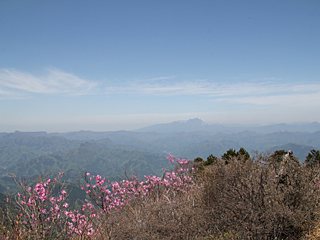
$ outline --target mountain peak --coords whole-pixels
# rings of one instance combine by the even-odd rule
[[[204,122],[204,121],[199,118],[194,118],[190,119],[181,121],[177,121],[166,123],[158,124],[143,128],[138,131],[142,131],[147,132],[145,131],[154,132],[189,132],[203,130],[203,128],[208,125]]]
[[[189,123],[193,124],[204,125],[205,123],[202,119],[198,118],[191,118],[193,119],[189,119],[185,121],[185,123]]]

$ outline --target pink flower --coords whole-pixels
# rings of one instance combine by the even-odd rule
[[[180,159],[176,161],[181,165],[186,165],[190,162],[188,160],[184,159]]]
[[[97,182],[101,180],[101,176],[99,175],[98,174],[95,178],[95,179]]]
[[[171,154],[169,153],[167,157],[167,159],[172,165],[175,161],[175,157]]]

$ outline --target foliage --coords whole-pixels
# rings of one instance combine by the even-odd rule
[[[204,160],[200,157],[198,157],[194,159],[194,162],[197,163],[202,163]]]
[[[313,167],[320,164],[320,150],[316,150],[314,149],[310,151],[307,156],[305,162],[306,166],[311,167]]]
[[[155,176],[145,176],[145,180],[141,181],[134,177],[128,180],[116,181],[110,182],[98,175],[85,174],[83,189],[86,193],[88,197],[79,209],[71,209],[67,199],[68,194],[64,185],[61,181],[61,175],[55,179],[47,178],[46,180],[40,179],[37,183],[30,186],[26,184],[20,183],[22,192],[18,193],[14,201],[14,214],[10,213],[13,217],[2,215],[11,227],[8,231],[3,229],[4,235],[9,239],[65,239],[74,238],[87,239],[96,238],[105,232],[99,232],[99,226],[103,219],[127,206],[135,200],[155,199],[154,201],[164,197],[168,198],[174,195],[188,191],[193,182],[192,177],[193,168],[187,159],[179,159],[169,154],[168,160],[176,165],[175,169],[170,171],[165,171],[162,178]]]
[[[67,201],[67,193],[64,186],[61,181],[62,174],[53,179],[49,178],[45,180],[41,179],[35,184],[31,186],[21,183],[21,188],[22,192],[17,194],[15,201],[17,215],[12,223],[14,232],[22,239],[67,239],[73,235],[82,236],[90,236],[94,233],[92,220],[95,215],[95,211],[90,203],[84,203],[80,210],[71,210],[68,202]]]
[[[219,160],[218,159],[215,155],[214,157],[212,154],[208,156],[207,159],[207,160],[204,165],[210,165],[215,163]]]
[[[245,161],[250,159],[250,155],[244,148],[240,148],[239,151],[237,151],[234,149],[230,149],[222,155],[222,159],[224,160],[226,164],[230,163],[231,161],[236,159],[240,159],[244,161]]]
[[[206,173],[204,179],[204,190],[203,194],[206,206],[209,213],[207,217],[216,230],[212,229],[218,234],[221,233],[233,232],[237,233],[238,239],[301,239],[312,227],[318,217],[317,213],[319,209],[320,193],[318,184],[316,184],[314,176],[292,156],[288,158],[283,154],[281,159],[278,154],[275,162],[274,155],[264,157],[259,155],[256,161],[241,161],[236,157],[227,164],[223,161],[206,169]]]
[[[213,160],[211,164],[203,164],[208,161],[190,161],[168,154],[168,159],[175,167],[171,170],[164,170],[162,177],[147,175],[142,179],[133,177],[118,181],[108,179],[88,172],[84,175],[81,186],[86,195],[86,199],[78,207],[70,205],[68,189],[59,177],[40,179],[34,184],[21,184],[22,190],[14,199],[7,199],[7,207],[12,203],[11,207],[2,212],[2,224],[0,224],[0,233],[3,239],[102,239],[106,240],[127,239],[196,239],[200,240],[281,239],[317,239],[320,219],[320,183],[319,178],[320,168],[317,164],[311,170],[308,166],[300,164],[293,155],[289,155],[284,152],[269,156],[257,155],[252,159],[243,148],[238,151],[229,151],[227,165],[226,158],[209,157]],[[198,168],[196,164],[202,164],[202,168]]]
[[[139,198],[151,197],[158,199],[160,195],[165,195],[167,196],[173,193],[186,191],[188,187],[193,181],[190,175],[192,171],[189,166],[189,160],[177,159],[173,156],[169,156],[170,161],[177,164],[175,171],[165,171],[162,178],[157,176],[145,176],[143,182],[134,177],[130,179],[120,181],[110,182],[98,175],[92,177],[90,173],[85,173],[85,184],[81,187],[87,194],[90,200],[105,213],[108,213],[116,209],[121,209],[134,199]]]

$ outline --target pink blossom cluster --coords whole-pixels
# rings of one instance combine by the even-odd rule
[[[144,180],[140,181],[136,178],[120,181],[110,182],[98,175],[94,176],[89,173],[86,173],[85,178],[85,183],[82,188],[93,202],[105,212],[109,212],[116,209],[120,209],[126,205],[132,200],[139,197],[149,196],[150,195],[155,194],[159,197],[159,194],[167,194],[171,191],[184,191],[193,183],[191,175],[193,169],[189,160],[177,158],[170,154],[169,153],[168,159],[172,164],[176,163],[176,167],[175,170],[169,171],[164,171],[163,177],[153,176],[144,176]]]
[[[175,157],[173,154],[169,153],[167,156],[167,160],[172,164],[178,163],[180,166],[184,166],[190,164],[191,162],[190,160],[182,158]]]
[[[92,220],[93,219],[97,216],[95,212],[95,210],[92,204],[91,203],[87,203],[82,206],[81,212],[77,210],[70,211],[66,211],[64,212],[68,219],[67,224],[69,236],[75,234],[79,236],[93,236],[95,232],[95,231]]]
[[[72,237],[75,236],[90,238],[96,233],[95,224],[102,214],[110,213],[112,211],[121,209],[134,199],[140,198],[141,199],[150,197],[156,199],[160,196],[187,190],[193,182],[192,177],[193,168],[189,161],[185,159],[179,159],[170,154],[167,159],[175,166],[174,170],[164,170],[163,177],[153,176],[144,176],[144,180],[139,180],[135,177],[126,180],[110,182],[99,175],[85,174],[85,180],[84,184],[81,188],[86,192],[88,198],[79,210],[71,209],[67,200],[68,193],[61,182],[61,174],[58,178],[42,180],[32,186],[22,186],[23,193],[18,193],[16,201],[20,212],[16,220],[21,224],[21,228],[28,232],[32,231],[39,234],[46,239],[59,239],[59,235]]]
[[[118,209],[126,205],[131,198],[138,193],[138,187],[136,186],[140,184],[135,180],[127,180],[116,182],[111,183],[104,178],[99,175],[93,176],[89,173],[87,173],[85,178],[86,184],[81,188],[86,192],[90,199],[94,204],[105,212],[109,212],[114,209]]]
[[[50,180],[52,179],[48,179],[45,181],[41,181],[33,187],[24,187],[24,194],[17,193],[17,202],[21,209],[24,215],[20,215],[24,218],[23,222],[28,223],[32,226],[36,226],[40,220],[46,222],[54,221],[59,218],[61,214],[61,210],[66,206],[65,201],[67,194],[65,190],[63,190],[55,196],[52,195],[53,187],[55,185],[55,181]]]
[[[30,228],[34,232],[46,238],[58,238],[57,233],[61,234],[65,231],[64,235],[68,235],[70,236],[75,235],[84,236],[82,235],[91,236],[94,232],[92,221],[95,216],[92,204],[85,203],[80,211],[69,209],[69,204],[66,200],[68,194],[64,188],[62,187],[59,191],[55,192],[58,187],[59,180],[50,178],[45,181],[40,181],[32,187],[22,186],[23,193],[18,193],[16,201],[19,207],[18,224],[19,222],[25,231],[30,231]]]

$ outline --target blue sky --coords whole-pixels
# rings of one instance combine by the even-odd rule
[[[303,122],[320,121],[320,2],[316,0],[271,0],[265,1],[197,0],[174,0],[152,1],[148,0],[88,1],[78,1],[0,0],[0,131],[12,131],[16,130],[33,131],[41,130],[54,131],[135,129],[150,124],[198,117],[210,123],[246,123],[265,124],[281,122]]]

